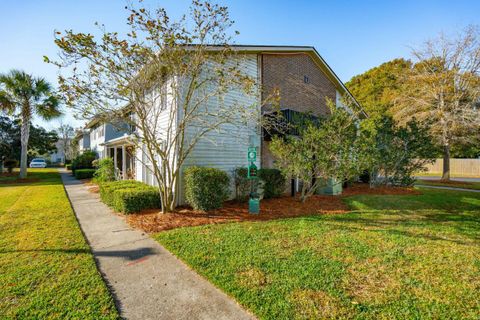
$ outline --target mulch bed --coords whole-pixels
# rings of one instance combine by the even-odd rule
[[[315,195],[310,197],[303,204],[298,198],[294,198],[285,195],[279,198],[271,199],[266,199],[261,201],[261,213],[257,215],[248,213],[248,204],[231,201],[226,202],[222,209],[205,212],[196,211],[188,207],[179,207],[175,212],[163,214],[156,210],[148,210],[138,213],[126,216],[127,222],[132,226],[149,233],[157,232],[182,227],[233,222],[248,221],[260,221],[317,214],[340,214],[348,212],[350,210],[342,200],[343,197],[354,195],[368,194],[389,195],[409,195],[422,194],[412,188],[388,187],[382,187],[371,189],[367,184],[356,184],[345,189],[342,195],[338,196]]]

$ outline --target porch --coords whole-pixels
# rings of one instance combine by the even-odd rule
[[[111,157],[114,161],[114,165],[115,175],[117,180],[122,180],[135,179],[135,149],[133,143],[130,141],[128,136],[124,136],[122,137],[113,139],[106,142],[103,145],[105,149],[105,153],[106,157]]]

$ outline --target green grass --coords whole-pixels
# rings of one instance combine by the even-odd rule
[[[401,196],[355,196],[344,199],[354,212],[341,215],[320,215],[264,222],[247,222],[178,229],[156,234],[155,238],[189,265],[262,319],[313,319],[317,318],[348,319],[477,319],[480,312],[480,195],[475,193],[434,190],[423,190],[423,195]]]
[[[89,248],[84,239],[73,213],[56,169],[29,169],[29,178],[41,179],[33,183],[9,184],[0,184],[0,318],[31,319],[117,319],[118,315],[113,300],[96,268],[94,260]]]
[[[442,186],[460,188],[478,190],[480,190],[480,182],[470,182],[452,181],[448,183],[442,181],[436,180],[432,180],[418,179],[415,184],[419,186],[425,185],[428,186]]]

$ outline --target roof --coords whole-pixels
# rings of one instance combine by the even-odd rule
[[[308,54],[319,67],[332,82],[342,95],[347,95],[354,103],[364,117],[368,117],[368,114],[363,109],[360,104],[323,58],[313,46],[301,46],[279,45],[231,45],[230,48],[235,51],[241,53],[303,53]],[[223,48],[222,46],[210,46],[209,49],[213,51]]]

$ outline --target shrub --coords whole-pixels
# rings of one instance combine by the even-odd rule
[[[250,181],[247,179],[248,169],[244,167],[235,168],[234,173],[235,192],[235,196],[236,200],[240,201],[244,201],[248,200],[250,189]]]
[[[271,198],[278,197],[283,194],[285,190],[285,186],[286,180],[279,169],[272,169],[264,168],[258,170],[258,176],[261,183],[259,184],[257,180],[253,181],[258,185],[255,187],[263,189],[263,198]],[[235,180],[236,195],[236,199],[240,201],[244,201],[248,199],[251,185],[251,181],[247,179],[247,173],[248,169],[243,167],[235,168],[235,172],[234,176]]]
[[[286,180],[280,170],[274,169],[263,168],[258,171],[258,176],[264,183],[263,188],[264,192],[263,197],[267,199],[281,196],[284,193]]]
[[[14,159],[6,159],[3,164],[7,169],[9,173],[12,173],[14,168],[18,166],[18,161]]]
[[[140,211],[146,209],[158,208],[161,206],[159,193],[157,188],[149,186],[141,187],[137,187],[125,189],[118,189],[113,192],[113,200],[112,207],[115,211],[120,212],[127,214]]]
[[[75,169],[75,174],[74,174],[76,179],[85,179],[92,178],[95,172],[95,169],[77,169],[76,171]]]
[[[66,170],[70,170],[68,171],[72,170],[72,165],[70,164],[66,164],[65,166]]]
[[[215,168],[197,167],[190,167],[185,172],[185,194],[187,203],[197,210],[207,211],[208,210],[221,208],[225,200],[228,199],[229,193],[229,178],[226,172]]]
[[[103,202],[109,206],[113,206],[113,195],[116,190],[127,189],[138,188],[146,185],[138,181],[134,180],[121,180],[119,181],[100,183],[99,188],[100,197]]]
[[[92,151],[85,151],[84,153],[78,156],[74,159],[72,161],[72,170],[73,174],[77,169],[93,169],[93,165],[92,162],[96,159],[97,155],[96,152]]]
[[[113,181],[115,180],[114,167],[114,163],[112,158],[99,159],[96,165],[97,168],[94,174],[94,177],[96,182],[104,182]],[[97,161],[96,159],[94,162]]]

